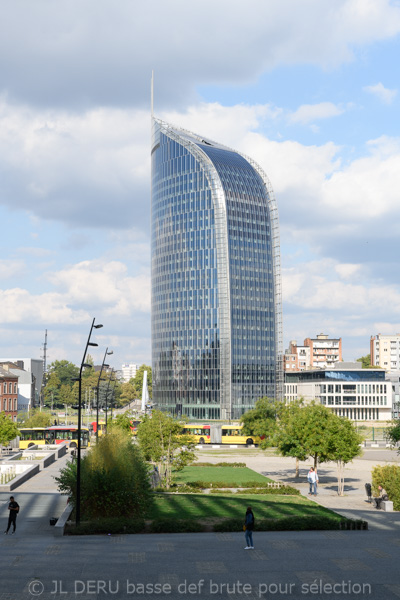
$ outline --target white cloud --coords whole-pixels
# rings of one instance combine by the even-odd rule
[[[345,112],[345,108],[342,106],[338,106],[330,102],[323,102],[318,104],[308,104],[300,106],[297,110],[289,115],[288,119],[290,123],[296,123],[307,124],[316,120],[325,119],[340,115]]]
[[[142,106],[149,101],[149,84],[151,69],[156,71],[156,98],[171,106],[194,98],[196,84],[241,83],[256,79],[262,72],[278,65],[310,63],[330,68],[353,59],[355,48],[394,36],[400,32],[400,7],[389,0],[336,0],[330,3],[317,0],[298,2],[291,0],[248,0],[246,6],[226,0],[194,0],[190,3],[179,0],[150,0],[143,4],[127,0],[111,3],[106,0],[88,0],[84,3],[72,0],[58,0],[56,4],[42,1],[21,0],[7,3],[3,10],[0,28],[0,80],[12,98],[44,105],[89,105],[94,102],[103,105],[120,104]]]
[[[68,298],[69,303],[73,305],[86,306],[96,304],[102,307],[104,314],[122,317],[130,316],[137,311],[148,313],[150,309],[150,278],[148,274],[144,274],[133,277],[128,275],[126,265],[118,261],[104,263],[100,261],[84,261],[75,265],[63,269],[55,273],[49,274],[49,279],[55,287],[62,290],[62,296]]]
[[[23,261],[19,260],[4,259],[0,261],[0,281],[3,281],[12,277],[21,276],[25,270],[25,264]]]
[[[383,103],[388,105],[392,103],[397,94],[397,90],[385,88],[381,82],[377,83],[379,84],[369,86],[365,86],[363,89],[368,92],[380,99]]]
[[[16,288],[11,289],[0,290],[0,311],[3,323],[27,323],[55,324],[62,325],[81,323],[88,320],[88,313],[81,309],[71,309],[68,305],[66,298],[61,294],[52,292],[35,295],[24,289]]]

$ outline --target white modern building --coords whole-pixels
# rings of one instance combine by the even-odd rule
[[[379,367],[386,370],[387,372],[400,370],[400,334],[390,335],[385,335],[379,334],[376,336],[371,336],[370,343],[370,347],[371,365]]]
[[[140,365],[132,363],[128,363],[130,364],[123,364],[121,369],[122,373],[122,378],[121,378],[123,382],[129,382],[130,380],[131,379],[135,377],[138,369],[139,369]]]
[[[393,399],[391,382],[385,379],[385,371],[373,369],[360,369],[360,363],[347,363],[343,362],[328,369],[289,373],[285,373],[285,390],[286,400],[289,402],[302,398],[306,401],[316,400],[329,407],[337,414],[358,421],[386,421],[392,419],[392,407]]]

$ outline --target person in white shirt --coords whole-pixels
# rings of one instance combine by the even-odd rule
[[[319,479],[316,470],[312,466],[309,471],[307,477],[310,486],[309,491],[309,495],[317,495],[317,486]]]

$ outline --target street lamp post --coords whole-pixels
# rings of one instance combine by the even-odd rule
[[[107,433],[108,415],[108,394],[111,381],[114,370],[115,369],[112,369],[110,375],[108,383],[106,392],[105,407],[105,429]]]
[[[78,435],[77,458],[77,471],[76,494],[76,525],[78,526],[80,523],[81,485],[81,394],[82,374],[83,368],[93,366],[91,365],[85,364],[85,360],[87,352],[89,346],[98,346],[98,344],[90,341],[93,328],[98,329],[104,326],[101,324],[95,324],[95,317],[93,319],[80,368],[79,377],[78,407]]]
[[[104,367],[109,367],[109,365],[105,363],[106,357],[108,355],[114,354],[112,350],[108,351],[108,347],[106,349],[101,368],[97,385],[97,397],[96,418],[96,443],[98,442],[99,424],[99,392],[101,377],[103,370]]]

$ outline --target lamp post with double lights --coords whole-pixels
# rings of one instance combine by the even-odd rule
[[[105,406],[105,430],[107,433],[108,415],[108,394],[112,377],[113,373],[114,373],[114,369],[112,369],[110,374],[108,383],[106,391]]]
[[[96,443],[98,442],[99,424],[99,394],[100,382],[102,379],[101,377],[103,370],[104,367],[109,367],[109,365],[105,363],[106,357],[108,355],[112,355],[114,351],[110,350],[109,352],[107,347],[106,349],[101,368],[97,385],[97,396],[96,417]]]
[[[81,493],[81,417],[81,394],[82,374],[83,368],[89,367],[93,366],[85,363],[87,352],[89,346],[98,346],[98,344],[90,341],[93,329],[99,329],[104,326],[101,324],[95,324],[95,317],[93,319],[80,368],[79,377],[78,407],[78,434],[77,457],[77,471],[76,494],[76,525],[80,525],[80,515]]]

